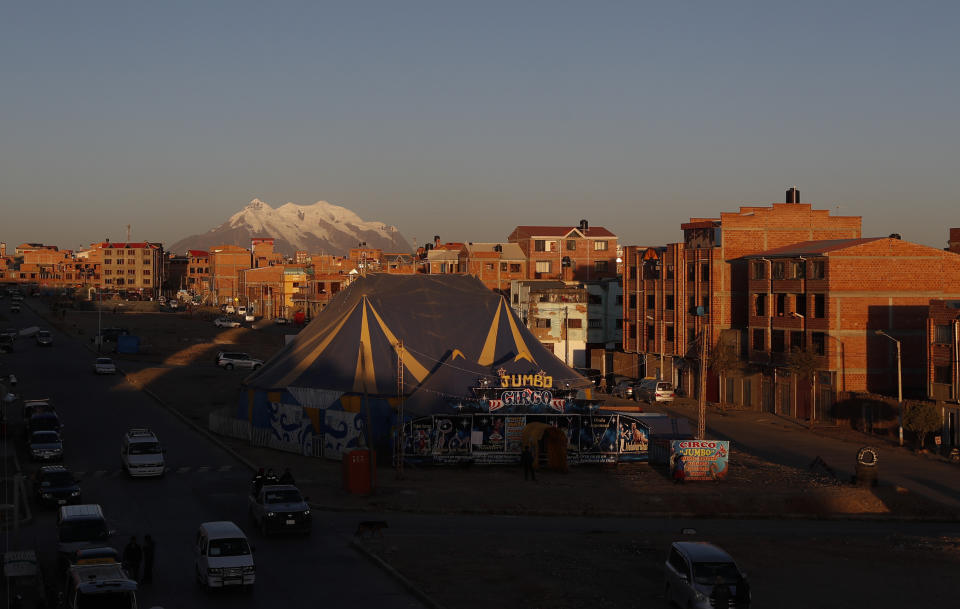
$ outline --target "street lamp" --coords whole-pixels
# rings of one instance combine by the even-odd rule
[[[875,334],[883,336],[891,340],[896,343],[897,353],[897,368],[898,390],[898,425],[899,445],[903,447],[903,407],[902,384],[902,370],[901,347],[901,341],[894,338],[882,330],[875,330]]]

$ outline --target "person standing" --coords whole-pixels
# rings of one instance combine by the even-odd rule
[[[521,456],[521,462],[524,474],[524,479],[527,480],[531,479],[536,482],[536,475],[533,466],[533,455],[528,445],[524,445]]]
[[[122,559],[123,567],[132,579],[139,581],[140,572],[140,568],[142,560],[142,548],[137,542],[136,536],[132,536],[129,542],[124,549]]]
[[[152,571],[154,563],[155,551],[155,544],[150,534],[145,535],[142,549],[143,559],[143,566],[142,583],[147,584],[152,583]]]

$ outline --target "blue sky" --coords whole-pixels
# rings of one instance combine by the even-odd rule
[[[257,196],[272,205],[330,200],[366,218],[396,224],[409,240],[503,240],[517,224],[576,224],[582,217],[609,228],[629,244],[660,244],[681,239],[679,224],[689,218],[736,210],[740,204],[781,201],[787,187],[797,185],[806,203],[862,217],[865,237],[900,232],[908,240],[944,248],[949,226],[960,226],[957,174],[960,167],[960,36],[956,35],[960,3],[838,2],[409,2],[323,4],[318,2],[35,2],[6,5],[0,31],[0,241],[42,241],[71,248],[107,237],[121,240],[129,223],[135,238],[171,242],[217,225]]]

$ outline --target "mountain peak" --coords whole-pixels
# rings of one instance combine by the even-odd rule
[[[256,197],[222,224],[205,233],[181,239],[170,247],[170,251],[179,252],[189,249],[206,249],[226,244],[248,247],[253,237],[274,237],[276,250],[291,257],[298,249],[313,253],[345,254],[359,242],[366,242],[368,246],[394,252],[409,252],[410,247],[397,228],[378,221],[365,221],[354,212],[344,207],[320,200],[312,204],[304,205],[288,202],[275,208]]]

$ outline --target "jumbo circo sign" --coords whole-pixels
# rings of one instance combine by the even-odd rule
[[[729,441],[695,440],[676,440],[671,442],[670,469],[672,477],[676,480],[717,480],[726,477],[728,466],[728,459],[730,450]]]

